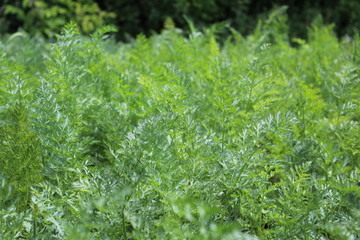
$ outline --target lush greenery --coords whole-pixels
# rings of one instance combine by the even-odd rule
[[[62,27],[71,20],[72,21],[76,22],[83,33],[89,33],[95,31],[96,28],[101,26],[115,17],[116,15],[110,11],[107,12],[100,9],[100,8],[96,2],[92,0],[79,0],[75,1],[71,0],[54,0],[50,1],[46,0],[2,0],[5,2],[0,5],[0,33],[10,31],[17,31],[19,27],[32,35],[41,34],[50,37],[59,32]]]
[[[41,33],[51,38],[57,32],[70,20],[75,21],[79,25],[81,32],[88,33],[105,23],[119,26],[118,38],[127,39],[140,33],[150,34],[154,31],[159,32],[169,19],[179,28],[184,29],[188,27],[187,18],[191,19],[197,28],[224,21],[243,34],[251,33],[256,26],[259,19],[265,20],[269,12],[278,7],[286,5],[288,9],[290,28],[289,33],[291,37],[300,37],[305,38],[307,29],[314,20],[322,17],[325,23],[334,23],[336,32],[339,36],[352,35],[360,28],[360,2],[356,0],[270,0],[164,0],[148,1],[144,0],[138,1],[126,0],[8,0],[3,0],[2,7],[0,3],[0,33],[17,31],[19,27],[32,34]]]
[[[274,13],[268,20],[258,26],[253,34],[245,38],[234,30],[227,40],[220,44],[217,40],[218,25],[200,32],[191,25],[192,33],[188,36],[176,28],[148,38],[140,34],[133,43],[122,44],[105,37],[113,28],[106,26],[90,37],[81,36],[73,24],[68,25],[55,43],[50,44],[39,38],[32,38],[23,32],[14,34],[0,41],[0,239],[357,239],[360,235],[360,174],[359,170],[360,114],[360,40],[358,36],[340,41],[335,37],[331,26],[312,25],[308,39],[293,39],[296,48],[288,41],[283,15]]]

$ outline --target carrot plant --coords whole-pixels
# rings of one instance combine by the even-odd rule
[[[67,25],[54,43],[29,37],[24,33],[17,33],[0,41],[0,239],[355,239],[360,237],[359,107],[360,77],[358,38],[340,40],[333,34],[331,26],[313,25],[309,30],[308,39],[288,39],[287,34],[285,8],[272,13],[268,20],[260,24],[252,36],[244,37],[231,28],[232,34],[226,39],[218,39],[218,26],[199,31],[193,27],[188,37],[179,29],[165,30],[160,34],[148,38],[140,34],[132,43],[116,43],[105,36],[115,28],[106,27],[91,36],[82,36],[73,24]]]

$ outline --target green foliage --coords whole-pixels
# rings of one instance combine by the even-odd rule
[[[39,183],[42,179],[42,166],[41,161],[38,155],[39,151],[39,145],[34,132],[28,129],[30,124],[26,115],[26,110],[23,105],[19,102],[9,114],[11,115],[10,119],[11,123],[5,124],[1,130],[1,148],[0,157],[2,160],[1,164],[2,168],[0,173],[10,185],[12,185],[16,193],[21,199],[19,205],[24,208],[30,198],[31,185]]]
[[[218,24],[200,32],[194,25],[187,38],[181,30],[171,28],[149,38],[140,34],[132,44],[116,43],[106,38],[106,33],[116,31],[111,27],[103,27],[90,37],[82,36],[74,23],[68,24],[53,44],[17,32],[0,43],[0,97],[0,237],[5,239],[357,239],[360,233],[359,148],[360,135],[358,37],[339,41],[333,33],[332,26],[313,25],[309,30],[309,39],[292,39],[298,46],[294,49],[289,40],[283,7],[271,15],[269,19],[260,23],[254,34],[246,38],[234,30],[228,38],[220,44],[217,38],[226,24]]]
[[[83,33],[88,33],[105,24],[113,24],[119,27],[118,38],[129,40],[141,33],[148,36],[156,32],[160,32],[165,29],[174,28],[189,29],[188,18],[192,21],[194,26],[204,29],[215,23],[226,23],[236,29],[242,34],[247,35],[252,34],[260,19],[267,26],[266,19],[271,20],[277,14],[281,14],[283,18],[290,18],[287,25],[278,25],[279,29],[272,28],[276,31],[283,31],[289,28],[288,36],[306,38],[307,30],[312,23],[320,18],[327,24],[334,24],[334,29],[339,36],[354,35],[360,26],[360,4],[358,0],[332,0],[324,1],[302,0],[275,0],[271,1],[263,0],[173,0],[142,1],[122,0],[54,0],[50,1],[40,0],[4,0],[0,6],[0,33],[15,32],[20,28],[32,34],[42,33],[47,36],[52,37],[59,32],[66,23],[71,20],[77,23]],[[287,6],[288,17],[282,13],[281,6]],[[229,36],[229,29],[223,29],[221,35]]]
[[[81,32],[86,33],[92,32],[97,28],[103,25],[110,19],[115,17],[114,13],[103,11],[101,10],[96,2],[89,0],[82,0],[78,1],[64,0],[47,1],[41,0],[26,0],[6,1],[2,6],[5,17],[5,23],[10,20],[17,22],[22,29],[31,34],[35,34],[39,33],[44,34],[49,37],[53,37],[67,22],[72,21],[76,22],[80,26]],[[16,27],[10,24],[9,29]]]

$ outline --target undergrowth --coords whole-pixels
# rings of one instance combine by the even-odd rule
[[[287,39],[284,15],[274,14],[249,37],[243,37],[234,30],[232,35],[224,41],[218,41],[216,27],[200,32],[193,28],[190,36],[184,36],[180,29],[167,30],[148,38],[140,34],[132,44],[116,43],[106,38],[106,33],[115,30],[110,27],[103,28],[90,37],[81,36],[74,25],[69,24],[53,45],[18,32],[0,42],[0,239],[356,239],[360,237],[360,179],[359,164],[360,150],[359,111],[360,91],[359,38],[339,40],[334,36],[331,26],[311,26],[308,39]]]

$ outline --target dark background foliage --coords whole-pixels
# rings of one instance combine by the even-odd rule
[[[104,24],[115,24],[119,29],[118,38],[123,39],[142,33],[149,34],[161,31],[164,27],[164,22],[170,17],[178,28],[187,29],[188,23],[183,16],[187,16],[198,28],[204,26],[223,21],[229,21],[232,26],[243,34],[247,34],[254,29],[259,19],[263,19],[272,9],[284,5],[288,6],[288,23],[290,27],[290,36],[306,37],[306,29],[313,21],[321,16],[325,24],[335,24],[335,31],[340,37],[347,34],[351,35],[360,27],[360,2],[356,0],[275,0],[271,1],[263,0],[160,0],[153,1],[145,0],[52,0],[48,1],[42,0],[2,0],[0,14],[0,33],[15,32],[20,28],[33,34],[40,33],[50,37],[59,32],[63,25],[71,20],[76,22],[84,33],[92,32],[98,27]]]

